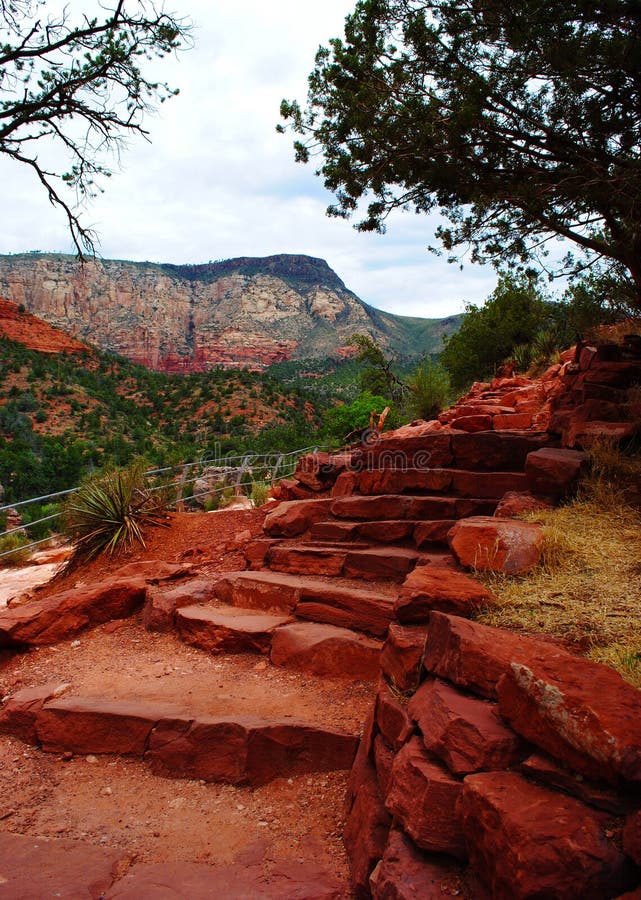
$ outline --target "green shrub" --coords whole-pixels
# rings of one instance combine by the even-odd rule
[[[259,507],[268,501],[271,488],[270,484],[263,482],[257,482],[252,485],[250,497],[256,507]]]
[[[420,364],[409,379],[410,396],[407,405],[408,411],[411,417],[423,419],[428,421],[434,419],[448,404],[451,392],[451,385],[448,372],[443,366],[431,359],[427,359]]]
[[[25,564],[29,556],[29,551],[24,549],[25,545],[30,543],[29,538],[22,532],[15,532],[1,537],[0,538],[0,568],[10,566],[19,566]]]
[[[87,480],[66,502],[63,517],[65,529],[75,544],[74,559],[86,561],[103,552],[113,555],[130,548],[136,542],[145,546],[143,531],[145,525],[162,523],[164,508],[162,500],[158,495],[150,493],[144,485],[144,467],[137,464],[128,469],[117,469]]]

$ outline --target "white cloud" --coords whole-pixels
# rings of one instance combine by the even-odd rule
[[[154,75],[180,88],[181,94],[167,103],[147,122],[152,143],[133,139],[122,159],[122,169],[103,184],[105,191],[84,213],[84,222],[97,227],[104,257],[175,262],[200,262],[232,256],[261,256],[276,253],[302,253],[325,258],[350,289],[374,306],[404,315],[439,316],[461,311],[464,301],[481,302],[497,281],[492,270],[469,266],[462,272],[426,251],[433,235],[433,220],[407,213],[394,216],[385,236],[356,233],[350,223],[325,217],[324,209],[331,200],[311,167],[295,164],[290,137],[275,134],[281,98],[305,99],[307,79],[318,45],[341,33],[344,18],[353,8],[354,0],[324,0],[323,4],[288,0],[237,0],[232,4],[195,0],[180,7],[169,0],[167,7],[194,20],[195,48],[177,57],[155,62]],[[24,167],[0,158],[5,228],[0,239],[0,252],[18,252],[31,249],[73,251],[63,217],[49,205],[43,191]],[[73,0],[69,5],[73,12],[82,7]]]

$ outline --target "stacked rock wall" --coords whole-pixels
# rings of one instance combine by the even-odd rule
[[[382,673],[374,709],[366,727],[348,789],[345,841],[351,861],[354,888],[359,897],[398,898],[465,896],[501,900],[528,898],[614,898],[640,886],[641,842],[641,695],[610,669],[574,656],[552,643],[484,626],[455,616],[432,611],[428,626],[392,625],[382,655]]]

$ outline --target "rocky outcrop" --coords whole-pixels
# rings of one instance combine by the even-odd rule
[[[417,335],[417,321],[374,310],[349,291],[325,261],[305,256],[281,255],[261,259],[243,258],[195,266],[179,266],[89,259],[82,265],[75,257],[51,254],[0,255],[0,294],[75,336],[156,370],[174,373],[205,371],[217,366],[259,368],[291,358],[338,356],[355,332],[368,334],[384,347],[405,352],[438,350],[442,335],[456,331],[460,317],[426,321],[422,333]]]

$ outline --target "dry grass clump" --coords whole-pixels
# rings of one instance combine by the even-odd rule
[[[514,578],[493,574],[482,578],[498,597],[498,605],[485,611],[478,619],[485,624],[533,633],[554,635],[570,643],[593,659],[611,665],[636,686],[641,686],[641,512],[626,503],[621,481],[618,487],[605,476],[605,469],[596,465],[592,475],[582,486],[577,499],[561,507],[532,514],[526,518],[542,523],[545,537],[544,554],[540,565],[528,577]],[[624,465],[635,466],[635,460],[628,460]]]

